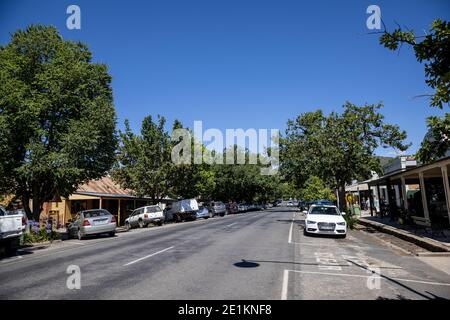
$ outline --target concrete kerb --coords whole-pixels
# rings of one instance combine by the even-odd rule
[[[445,253],[450,254],[450,248],[436,240],[424,238],[413,234],[407,231],[403,230],[390,226],[378,222],[367,220],[362,218],[358,220],[359,224],[367,227],[371,227],[381,232],[393,235],[401,239],[406,241],[411,242],[433,253]],[[419,254],[423,255],[424,253]]]

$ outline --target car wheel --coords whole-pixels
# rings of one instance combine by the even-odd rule
[[[306,236],[308,236],[309,235],[307,231],[306,230],[306,226],[303,230],[303,234]]]
[[[16,239],[11,239],[7,241],[6,245],[5,250],[6,255],[15,255],[17,251],[20,244],[20,242],[19,238],[14,238]]]
[[[139,220],[138,225],[139,223],[139,228],[144,228],[145,225],[144,224],[143,220]]]
[[[77,235],[78,240],[82,240],[83,238],[83,234],[82,236],[81,230],[78,230]]]
[[[125,225],[126,231],[129,231],[131,228],[130,224],[128,221]]]
[[[110,237],[114,237],[115,235],[115,231],[111,232],[109,234]]]
[[[157,224],[159,226],[161,226],[165,223],[163,221],[159,221]]]
[[[340,235],[340,238],[345,239],[346,238],[346,234],[342,234],[344,235]]]

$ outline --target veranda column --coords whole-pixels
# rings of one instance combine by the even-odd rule
[[[441,165],[441,170],[443,181],[445,197],[446,201],[447,212],[450,222],[450,190],[448,173],[446,164],[445,166],[444,164],[442,167]]]
[[[425,186],[424,181],[423,172],[419,172],[419,178],[421,194],[422,201],[424,213],[424,217],[428,220],[429,220],[429,214],[427,201],[426,194]]]
[[[403,200],[403,206],[406,212],[408,211],[408,206],[407,195],[405,179],[404,177],[401,177],[402,196]]]

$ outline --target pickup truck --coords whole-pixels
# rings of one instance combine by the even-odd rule
[[[0,206],[0,249],[4,247],[6,254],[12,254],[16,252],[20,244],[20,237],[23,231],[24,217],[22,214],[18,214],[14,212],[10,213],[6,211],[4,207]]]

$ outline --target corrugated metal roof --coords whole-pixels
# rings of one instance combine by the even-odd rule
[[[112,180],[110,176],[106,176],[98,180],[92,180],[80,186],[75,193],[88,193],[108,195],[115,196],[121,196],[119,195],[128,196],[133,196],[131,190],[125,189],[120,187],[120,185],[116,183]]]

